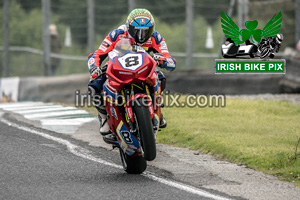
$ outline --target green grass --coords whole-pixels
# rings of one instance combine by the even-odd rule
[[[241,163],[258,170],[271,174],[276,175],[285,180],[294,181],[300,187],[300,156],[295,154],[295,150],[300,134],[300,106],[287,102],[269,101],[257,100],[257,101],[233,99],[227,99],[225,108],[209,108],[211,107],[200,108],[196,107],[192,108],[167,108],[163,109],[164,115],[168,122],[168,127],[159,134],[157,139],[159,143],[169,144],[180,147],[184,147],[215,155],[216,157],[223,158],[236,163]],[[300,152],[300,146],[297,153],[296,154]]]
[[[225,159],[237,163],[244,164],[251,168],[270,174],[278,176],[280,179],[295,182],[297,186],[300,186],[300,147],[296,150],[297,143],[300,136],[300,106],[287,102],[277,101],[226,99],[226,107],[220,107],[214,108],[208,107],[202,108],[196,107],[192,108],[186,107],[182,108],[170,107],[163,108],[163,112],[168,123],[168,127],[159,133],[157,139],[159,143],[169,144],[179,147],[183,147],[211,154],[218,158]],[[94,107],[87,110],[95,114]]]

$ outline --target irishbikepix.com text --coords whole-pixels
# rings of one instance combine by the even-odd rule
[[[209,107],[226,107],[226,95],[218,95],[214,94],[208,95],[201,95],[187,94],[189,95],[175,94],[177,93],[172,94],[168,91],[166,91],[161,95],[154,95],[155,101],[152,102],[158,106],[165,107],[202,107],[200,108]],[[114,97],[116,98],[108,97],[105,98],[110,98],[108,101],[104,100],[102,95],[92,95],[88,92],[89,93],[82,93],[78,89],[75,93],[75,107],[87,107],[104,105],[107,103],[112,103],[119,106],[124,106],[124,96],[120,94],[116,94]],[[145,97],[145,100],[140,102],[145,105],[148,105],[148,101]],[[137,101],[132,101],[131,104],[138,103]]]

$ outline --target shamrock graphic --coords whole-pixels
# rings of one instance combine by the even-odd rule
[[[238,30],[240,29],[238,27],[229,16],[224,14],[225,13],[221,12],[221,21],[222,25],[221,25],[226,38],[230,38],[234,41],[236,45],[244,43],[247,40],[251,40],[254,44],[256,40],[257,44],[261,41],[262,37],[276,37],[276,36],[280,31],[282,19],[282,15],[281,10],[279,13],[274,15],[272,18],[266,25],[263,29],[255,29],[258,25],[258,21],[257,20],[249,21],[244,22],[247,29]],[[242,40],[240,40],[240,36],[242,36]]]

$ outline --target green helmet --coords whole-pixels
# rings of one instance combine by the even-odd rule
[[[153,33],[155,24],[154,19],[151,13],[146,9],[134,9],[129,15],[126,22],[127,28],[128,31],[130,36],[138,43],[144,43],[150,38]]]

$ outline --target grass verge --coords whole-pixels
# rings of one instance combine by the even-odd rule
[[[157,139],[159,143],[169,144],[179,147],[183,147],[211,154],[218,158],[222,158],[237,163],[244,164],[249,167],[269,174],[275,175],[283,180],[295,182],[298,187],[300,186],[300,124],[300,106],[288,102],[278,101],[248,100],[232,99],[226,99],[226,107],[220,107],[214,108],[208,107],[202,108],[196,107],[192,108],[186,107],[181,108],[173,107],[163,108],[163,112],[168,123],[168,127],[159,133]],[[93,114],[96,114],[94,107],[86,109]]]

